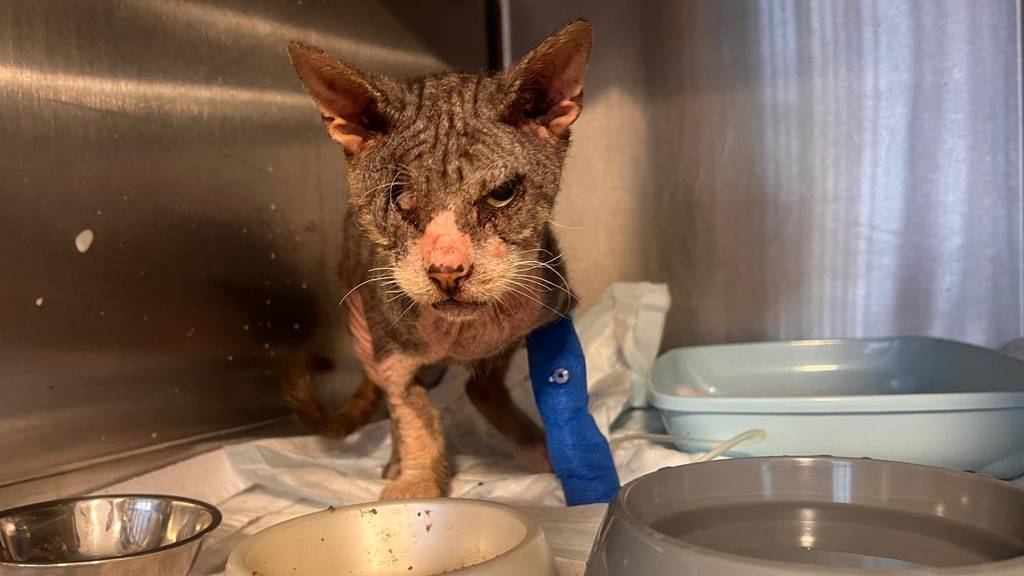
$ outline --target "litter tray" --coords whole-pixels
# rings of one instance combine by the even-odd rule
[[[653,368],[649,385],[649,402],[660,411],[665,426],[681,450],[708,450],[720,442],[750,429],[764,429],[766,438],[758,442],[741,443],[726,454],[731,456],[828,455],[893,460],[973,471],[1007,479],[1024,475],[1024,363],[993,351],[956,342],[919,337],[856,340],[823,340],[693,347],[673,350],[661,356]]]
[[[998,480],[961,472],[910,464],[861,459],[780,457],[725,460],[662,469],[624,485],[608,508],[585,571],[586,576],[818,576],[888,574],[959,576],[1024,576],[1024,489]]]

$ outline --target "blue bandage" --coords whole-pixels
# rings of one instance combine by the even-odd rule
[[[543,421],[550,460],[554,471],[562,484],[567,504],[571,506],[611,501],[620,487],[619,481],[606,438],[602,435],[588,409],[588,394],[585,358],[571,319],[566,317],[554,323],[537,329],[527,337],[529,368],[535,399]]]

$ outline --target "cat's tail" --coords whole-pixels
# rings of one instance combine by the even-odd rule
[[[344,438],[370,421],[380,405],[383,397],[381,390],[365,376],[351,399],[340,410],[330,411],[316,395],[313,384],[313,373],[324,369],[324,362],[309,354],[304,354],[298,359],[289,374],[282,383],[282,391],[284,402],[295,414],[301,423],[323,436],[336,439]]]

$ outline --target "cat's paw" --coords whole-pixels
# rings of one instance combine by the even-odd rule
[[[385,487],[381,495],[381,500],[385,501],[392,500],[419,499],[424,498],[436,498],[444,495],[442,488],[436,481],[429,479],[398,479],[393,481]]]
[[[396,480],[399,478],[401,471],[401,460],[398,458],[393,458],[387,462],[387,464],[383,467],[382,478],[389,480]]]

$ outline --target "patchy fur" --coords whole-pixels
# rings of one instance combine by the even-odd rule
[[[354,346],[369,385],[381,391],[391,413],[395,451],[384,473],[392,482],[381,495],[386,498],[438,496],[448,488],[448,471],[440,422],[416,374],[427,365],[464,363],[475,371],[467,387],[471,400],[484,416],[523,453],[534,468],[547,468],[542,431],[513,406],[503,382],[509,356],[531,330],[569,312],[574,302],[550,223],[572,125],[581,110],[583,80],[590,51],[590,25],[582,21],[568,23],[510,70],[494,75],[445,74],[403,82],[357,70],[315,49],[294,42],[289,48],[296,71],[317,103],[330,137],[340,144],[348,157],[349,204],[345,224],[341,277],[352,290],[345,299]],[[292,399],[313,401],[311,394],[299,392]],[[362,389],[356,397],[371,397]]]

